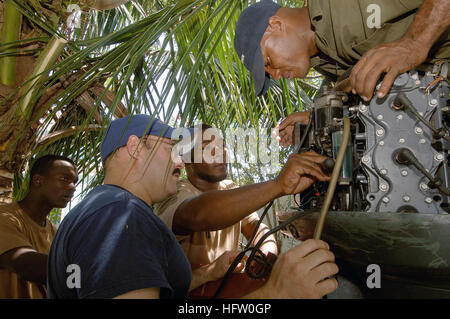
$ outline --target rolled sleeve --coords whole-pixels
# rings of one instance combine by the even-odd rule
[[[29,241],[24,233],[23,225],[21,223],[17,218],[9,213],[5,212],[0,212],[0,255],[12,249],[20,247],[32,247],[32,245]]]

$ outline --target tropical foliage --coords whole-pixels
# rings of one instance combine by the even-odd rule
[[[308,107],[321,81],[313,75],[312,79],[276,82],[264,97],[257,98],[254,93],[252,81],[233,49],[234,27],[240,12],[253,1],[223,0],[157,0],[111,1],[124,4],[110,10],[94,10],[108,0],[2,0],[0,4],[0,25],[2,29],[0,47],[0,193],[3,201],[21,197],[25,193],[27,163],[44,154],[55,153],[70,157],[78,164],[82,189],[87,190],[102,181],[102,167],[98,152],[103,130],[112,119],[130,114],[145,113],[154,115],[177,126],[202,122],[211,124],[223,130],[230,127],[253,128],[270,136],[270,131],[281,118],[294,111]],[[268,178],[274,172],[266,173],[259,164],[234,163],[232,171],[233,176],[239,183],[244,184]],[[278,0],[280,4],[301,8],[304,1]],[[73,5],[77,5],[83,11],[74,16]]]

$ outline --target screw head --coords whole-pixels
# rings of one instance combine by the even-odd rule
[[[407,176],[408,175],[408,171],[406,170],[402,170],[401,173],[402,176]]]
[[[376,130],[376,135],[379,136],[383,136],[384,134],[384,130],[383,129],[380,129]]]
[[[405,139],[404,138],[400,138],[398,142],[400,143],[398,144],[404,144],[405,143]]]
[[[416,80],[415,82],[415,86],[416,84],[417,86],[421,84],[421,81],[420,80]]]
[[[379,120],[383,120],[383,114],[382,116],[381,114],[377,116],[378,121]]]
[[[384,146],[385,142],[384,141],[380,141],[379,144],[379,146]]]
[[[371,161],[370,160],[369,156],[365,155],[367,156],[363,156],[362,161],[363,163],[367,164]]]
[[[396,119],[398,120],[402,120],[403,119],[403,115],[399,114],[401,115],[397,115]]]
[[[436,99],[431,99],[429,103],[429,105],[434,107],[435,106],[438,104],[438,100]]]
[[[386,175],[387,174],[387,170],[385,169],[381,169],[380,172],[381,175]]]
[[[426,203],[431,204],[432,202],[432,198],[428,197],[426,197],[425,200]]]
[[[415,129],[415,133],[418,134],[422,134],[423,133],[423,129],[419,127],[416,127]]]
[[[441,153],[437,153],[434,158],[435,158],[436,161],[441,161],[445,158],[444,157]]]
[[[387,191],[388,187],[388,185],[383,183],[381,185],[380,183],[379,189],[382,191]]]
[[[410,200],[410,196],[406,195],[405,194],[402,198],[404,202],[409,202]]]
[[[386,196],[382,198],[382,201],[385,203],[389,203],[389,201],[390,201],[388,197],[386,197]]]
[[[421,144],[425,144],[426,142],[426,140],[424,139],[420,139],[419,142]]]
[[[428,190],[428,185],[424,183],[420,183],[420,188],[423,192],[424,191]]]
[[[363,113],[367,111],[367,106],[363,104],[362,103],[359,107],[360,112],[364,112]]]

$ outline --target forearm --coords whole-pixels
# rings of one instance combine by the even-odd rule
[[[282,193],[278,185],[275,181],[272,180],[267,182],[251,185],[229,190],[215,191],[207,192],[189,201],[185,206],[181,208],[178,218],[178,223],[191,231],[212,231],[226,228],[238,222],[251,213],[257,210],[272,200],[282,195]]]
[[[412,40],[416,42],[421,46],[429,50],[438,39],[448,28],[450,24],[450,0],[425,0],[424,2],[418,11],[413,22],[404,37],[406,39]]]
[[[267,237],[259,248],[266,256],[269,252],[277,256],[278,252],[276,237],[272,234]],[[262,237],[268,232],[270,231],[269,227],[262,222],[251,245],[253,246],[259,242]],[[251,224],[244,225],[242,228],[242,232],[247,239],[250,240],[258,221],[256,221]]]
[[[216,280],[212,275],[212,264],[209,264],[202,266],[192,271],[192,278],[191,283],[189,288],[189,292],[200,286],[210,281],[212,281]]]
[[[242,297],[241,299],[272,299],[275,297],[270,291],[270,289],[268,289],[267,290],[266,285],[263,286]]]
[[[263,243],[260,247],[260,249],[263,253],[267,255],[269,252],[274,254],[276,255],[278,254],[278,250],[275,236],[274,235],[270,235],[265,239]],[[260,237],[258,237],[254,239],[256,244],[259,241]],[[264,231],[263,235],[265,233]]]
[[[18,248],[6,253],[2,255],[2,266],[19,275],[24,280],[40,284],[46,284],[47,276],[47,265],[48,255],[38,252],[30,248]]]

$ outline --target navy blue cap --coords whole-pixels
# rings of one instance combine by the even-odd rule
[[[270,75],[265,72],[264,63],[260,42],[269,24],[269,18],[273,16],[281,6],[270,0],[263,0],[246,8],[240,15],[236,25],[234,42],[234,46],[238,56],[252,75],[256,95],[260,96],[266,93],[270,84]]]
[[[105,135],[101,145],[100,151],[103,163],[104,163],[107,157],[116,150],[126,145],[130,136],[135,135],[140,138],[146,135],[151,135],[160,137],[173,138],[175,129],[156,118],[152,118],[151,116],[142,114],[131,115],[112,121]]]

